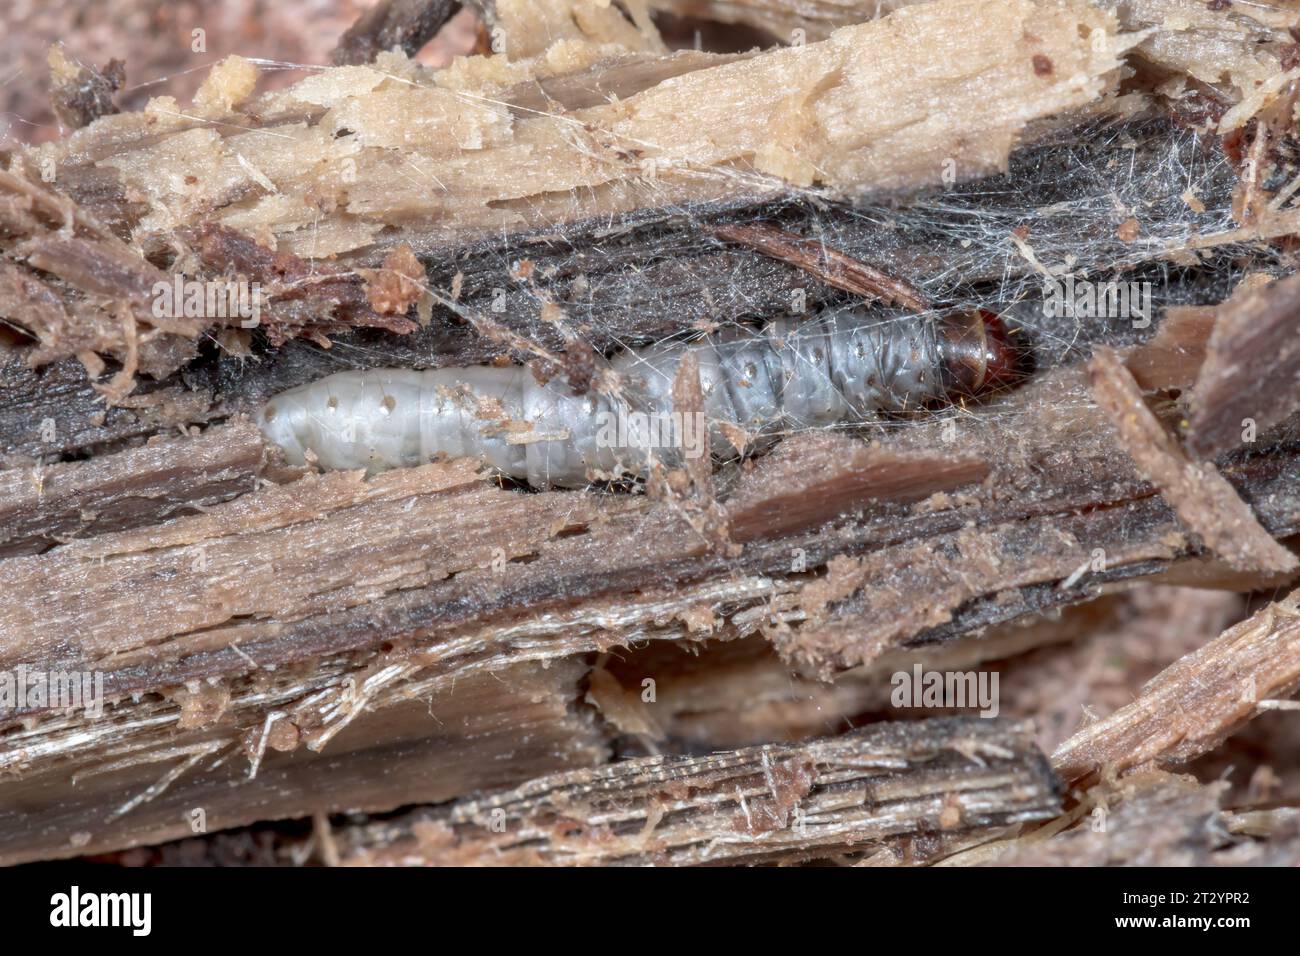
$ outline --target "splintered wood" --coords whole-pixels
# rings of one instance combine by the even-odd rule
[[[0,557],[41,553],[56,544],[82,537],[146,525],[183,513],[195,511],[254,489],[259,479],[268,472],[269,451],[253,424],[240,423],[214,428],[194,437],[176,438],[98,458],[86,463],[63,463],[0,470]]]
[[[1220,308],[1192,394],[1187,445],[1198,457],[1205,458],[1241,443],[1243,432],[1256,432],[1283,420],[1300,406],[1300,276],[1291,276],[1257,290],[1245,290],[1242,300]]]
[[[971,720],[940,719],[879,727],[793,746],[764,746],[700,757],[637,758],[606,767],[537,779],[512,790],[343,832],[343,862],[358,864],[437,865],[687,865],[794,861],[899,845],[903,840],[938,833],[954,836],[985,828],[1002,828],[1047,819],[1060,810],[1055,782],[1032,744],[1029,726]]]
[[[595,190],[586,216],[616,211],[635,196],[635,183],[653,166],[654,187],[699,197],[721,195],[754,174],[802,185],[892,188],[939,182],[947,160],[964,179],[999,169],[1028,122],[1095,102],[1111,88],[1123,49],[1114,18],[1084,3],[943,1],[901,10],[893,19],[845,27],[823,42],[796,49],[770,50],[742,62],[699,68],[643,90],[621,90],[619,101],[555,116],[513,115],[509,109],[511,88],[555,73],[555,66],[518,56],[508,66],[489,59],[464,60],[429,80],[399,57],[320,73],[233,114],[199,110],[202,127],[172,103],[154,101],[142,116],[122,116],[96,128],[97,137],[75,136],[34,153],[63,165],[84,162],[110,134],[118,141],[110,164],[150,203],[141,228],[168,228],[193,212],[294,246],[311,240],[315,256],[368,244],[381,224],[412,219],[493,228],[518,226],[525,199],[544,204],[546,195],[563,194],[566,205],[583,202],[581,189]],[[349,160],[356,171],[343,190],[331,241],[308,226],[305,186]],[[181,191],[159,176],[160,167],[216,176],[203,190]],[[568,47],[570,71],[594,62],[601,48],[575,38]],[[387,150],[401,148],[420,175],[398,176]],[[276,188],[269,195],[247,169],[259,170]],[[952,31],[954,21],[978,24],[978,30]],[[272,135],[256,131],[256,116]]]
[[[3,563],[13,599],[0,609],[0,657],[17,663],[38,656],[108,671],[110,689],[138,689],[152,682],[245,672],[247,655],[270,664],[304,653],[375,645],[388,636],[427,637],[563,609],[574,616],[550,618],[543,634],[612,615],[623,628],[701,601],[769,636],[791,660],[829,673],[868,662],[889,647],[997,622],[1093,594],[1102,584],[1199,556],[1172,517],[1086,415],[1024,420],[1017,445],[1007,447],[996,418],[970,432],[963,456],[943,454],[942,422],[912,428],[892,450],[814,434],[796,439],[750,472],[709,520],[744,544],[740,554],[721,553],[692,512],[673,500],[552,493],[525,496],[486,485],[471,460],[399,470],[365,481],[355,472],[310,476],[164,522],[75,540],[44,554],[13,558]],[[1259,455],[1234,469],[1262,499],[1261,518],[1282,533],[1300,528],[1300,490],[1289,480],[1287,458]],[[1036,486],[1022,481],[1019,497],[1000,495],[999,475],[1020,475],[1025,454],[1042,463]],[[1075,451],[1065,463],[1051,461],[1052,448],[1068,439]],[[1108,555],[1105,569],[1088,566],[1097,547]],[[646,568],[658,569],[655,591],[646,591]],[[96,495],[112,500],[112,471]],[[188,453],[183,443],[172,448],[179,469]],[[930,596],[923,606],[910,601],[919,590]]]
[[[734,63],[696,54],[675,77],[641,76],[606,102],[575,109],[554,100],[546,111],[511,109],[515,92],[560,74],[578,73],[642,36],[613,11],[588,3],[583,26],[595,35],[561,42],[565,55],[529,58],[524,43],[537,26],[504,27],[518,48],[511,62],[477,56],[432,75],[398,54],[314,74],[286,90],[250,99],[257,70],[236,58],[217,67],[191,108],[157,97],[140,113],[120,114],[18,156],[1,183],[14,198],[0,206],[7,235],[0,252],[21,263],[8,283],[51,300],[45,314],[8,311],[45,346],[32,361],[95,353],[161,376],[193,356],[192,343],[205,326],[190,317],[162,318],[146,307],[149,289],[166,278],[137,249],[175,246],[197,253],[176,263],[184,272],[222,275],[230,266],[265,285],[267,331],[275,339],[299,334],[318,338],[347,324],[410,331],[411,325],[375,314],[350,284],[351,268],[320,276],[295,261],[340,256],[407,232],[421,248],[529,228],[606,217],[646,206],[773,196],[815,185],[837,193],[902,189],[975,178],[1004,168],[1010,151],[1039,119],[1095,105],[1113,89],[1125,44],[1111,15],[1078,0],[943,0],[899,11],[895,19],[846,27],[819,44],[767,51]],[[86,224],[74,236],[62,215],[51,223],[20,209],[36,201],[43,170],[49,171],[98,218],[113,217],[135,248]],[[278,253],[273,267],[251,252],[231,256],[218,238],[233,231]],[[27,263],[58,277],[68,288],[47,289],[28,271]],[[105,296],[130,301],[130,309],[105,309]],[[67,330],[69,307],[78,311],[76,337]],[[979,29],[954,32],[953,22],[979,23]]]
[[[44,555],[8,561],[9,581],[25,598],[6,604],[0,624],[0,657],[110,668],[125,680],[140,665],[186,670],[182,680],[211,673],[219,658],[240,672],[250,658],[265,666],[284,659],[270,647],[281,643],[289,629],[309,627],[314,616],[335,621],[319,635],[341,637],[340,616],[357,607],[373,616],[376,602],[387,595],[396,599],[441,580],[464,590],[478,573],[482,598],[501,591],[493,568],[504,578],[511,562],[530,556],[568,528],[579,534],[605,516],[614,516],[634,503],[554,495],[533,497],[536,507],[519,513],[517,497],[479,482],[476,463],[463,459],[455,463],[394,472],[365,483],[358,472],[336,472],[262,490],[202,514],[177,518],[141,529],[94,536]],[[196,656],[206,663],[191,674]]]
[[[100,721],[60,720],[36,733],[11,729],[5,739],[13,748],[0,763],[6,797],[0,811],[0,865],[96,853],[192,836],[195,808],[201,809],[205,828],[215,830],[321,812],[382,811],[409,804],[446,801],[466,793],[507,786],[554,771],[594,765],[609,759],[605,734],[589,715],[571,709],[586,667],[572,659],[547,668],[528,663],[465,675],[436,690],[409,683],[388,701],[376,697],[373,680],[359,685],[328,665],[260,673],[258,679],[224,699],[218,689],[197,683],[160,699],[151,694],[129,713],[110,714]],[[311,749],[308,710],[315,707],[343,724],[326,753]],[[307,711],[292,706],[310,688]]]
[[[1226,783],[1200,784],[1188,778],[1152,771],[1127,778],[1116,784],[1096,788],[1082,824],[1050,838],[1043,832],[978,848],[945,860],[944,865],[1049,866],[1293,866],[1300,834],[1294,825],[1282,828],[1269,843],[1235,842],[1223,837],[1234,817],[1223,810]]]
[[[1300,27],[1291,9],[1185,0],[645,0],[381,1],[317,51],[314,68],[230,55],[210,67],[192,102],[107,58],[78,56],[75,35],[48,55],[62,138],[0,150],[0,866],[86,854],[149,860],[217,859],[223,831],[272,833],[274,862],[368,865],[706,865],[710,864],[1061,865],[1282,863],[1300,861],[1300,749],[1270,748],[1300,686],[1300,420],[1295,129]],[[607,361],[619,350],[788,322],[851,303],[872,321],[925,321],[961,308],[999,314],[969,357],[944,338],[935,375],[953,378],[958,360],[995,371],[998,388],[950,406],[908,408],[847,431],[791,427],[776,441],[727,425],[736,460],[662,455],[647,480],[572,491],[521,489],[466,458],[373,474],[288,467],[250,420],[273,395],[341,370],[525,364],[535,379],[582,395],[618,392]],[[1040,283],[1164,282],[1143,316],[1045,310]],[[715,396],[702,351],[689,349],[670,386],[673,412],[701,416]],[[895,698],[897,680],[927,673],[994,688],[988,702]],[[257,316],[187,307],[193,288],[247,290]],[[97,688],[88,706],[18,690],[29,673]],[[462,54],[432,63],[426,42],[456,14]],[[714,50],[689,36],[706,21],[746,26]],[[756,365],[728,374],[729,391],[768,374]]]
[[[1197,532],[1211,549],[1239,569],[1269,572],[1290,572],[1300,566],[1295,555],[1279,544],[1263,529],[1249,507],[1212,463],[1193,463],[1172,434],[1146,404],[1136,383],[1112,349],[1098,348],[1089,364],[1093,395],[1108,416],[1140,471],[1157,484],[1188,528]]]
[[[1284,700],[1300,689],[1300,590],[1280,601],[1273,603],[1195,652],[1183,658],[1148,683],[1136,701],[1077,733],[1053,754],[1053,764],[1064,779],[1072,780],[1103,769],[1117,771],[1152,763],[1183,764],[1213,748],[1238,725],[1270,707],[1270,701]]]
[[[1216,4],[1197,0],[1127,0],[1116,8],[1123,29],[1141,34],[1141,42],[1133,52],[1133,58],[1160,71],[1163,94],[1176,98],[1196,83],[1206,84],[1228,103],[1235,104],[1249,98],[1257,104],[1268,93],[1259,89],[1265,82],[1273,89],[1294,37],[1287,29],[1294,26],[1295,16],[1288,8],[1271,5]],[[811,40],[825,39],[837,28],[874,17],[882,17],[926,0],[803,0],[797,4],[777,0],[650,0],[651,6],[672,12],[758,27],[783,40],[801,35]]]

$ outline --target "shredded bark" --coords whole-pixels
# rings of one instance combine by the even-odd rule
[[[939,719],[867,729],[795,746],[772,745],[697,757],[631,759],[608,767],[537,779],[514,790],[411,813],[383,823],[348,829],[342,837],[344,862],[372,865],[693,865],[786,862],[875,849],[888,840],[935,831],[966,834],[1050,817],[1059,805],[1054,781],[1029,737],[1029,726],[976,720]]]
[[[1125,352],[1124,364],[1140,388],[1146,391],[1186,389],[1191,387],[1204,361],[1209,338],[1214,327],[1217,311],[1214,306],[1168,308],[1155,336],[1150,340]]]
[[[1092,393],[1107,415],[1139,470],[1157,485],[1188,528],[1199,534],[1210,548],[1236,568],[1269,572],[1288,572],[1300,567],[1300,561],[1266,532],[1250,508],[1211,463],[1194,463],[1179,445],[1174,435],[1149,408],[1131,374],[1125,369],[1114,350],[1098,349],[1089,364]]]
[[[34,554],[71,540],[158,523],[178,513],[197,511],[252,490],[267,471],[268,453],[259,431],[248,422],[210,429],[201,436],[176,438],[82,462],[0,470],[0,557]]]
[[[145,208],[133,221],[117,214],[135,248],[118,250],[108,237],[47,237],[27,223],[25,242],[0,246],[5,256],[68,282],[65,306],[90,298],[70,343],[16,309],[12,319],[46,340],[37,363],[89,351],[122,360],[130,353],[143,371],[161,376],[193,357],[176,343],[146,335],[139,355],[115,315],[94,315],[99,296],[131,301],[137,326],[192,340],[215,322],[207,315],[164,324],[146,306],[147,294],[164,276],[141,252],[194,247],[199,259],[179,254],[170,269],[192,279],[237,278],[266,285],[268,337],[273,345],[299,335],[321,343],[340,329],[359,325],[409,333],[415,325],[369,308],[355,262],[321,274],[302,260],[381,251],[378,237],[404,230],[420,250],[521,230],[540,216],[555,226],[631,212],[644,206],[770,198],[816,184],[834,192],[885,191],[939,183],[949,163],[961,182],[1000,170],[1032,120],[1094,105],[1111,89],[1124,47],[1111,16],[1072,0],[1048,16],[1028,0],[946,0],[938,5],[900,11],[906,30],[861,23],[799,50],[772,50],[735,62],[682,61],[697,67],[619,99],[563,113],[511,113],[500,88],[587,68],[608,55],[608,39],[627,49],[663,50],[647,20],[633,29],[617,11],[591,6],[590,36],[573,41],[571,62],[544,66],[526,61],[528,46],[514,53],[520,68],[497,75],[489,57],[430,77],[394,53],[370,66],[343,66],[244,103],[255,77],[247,61],[223,60],[188,114],[169,98],[155,99],[143,113],[105,117],[90,130],[18,155],[6,176],[10,190],[31,192],[51,167],[75,184],[90,169],[116,171],[119,192]],[[902,65],[955,40],[947,25],[973,5],[985,12],[987,31],[963,38],[961,71],[917,77]],[[1010,38],[1030,35],[1070,75],[1042,77],[1031,68],[1032,54]],[[898,114],[927,115],[933,101],[950,104],[937,128],[897,124]],[[428,17],[443,4],[377,8],[376,17]],[[532,40],[538,25],[509,29],[513,44]],[[887,121],[869,106],[883,100],[893,111]],[[559,35],[573,25],[568,15],[555,19]],[[997,102],[996,114],[973,107]],[[767,110],[771,122],[751,122]],[[851,131],[839,119],[855,115]]]
[[[542,666],[502,662],[449,680],[404,685],[400,694],[379,694],[375,686],[387,678],[384,667],[342,673],[335,664],[260,674],[258,680],[233,686],[227,707],[207,725],[182,730],[187,698],[153,697],[129,715],[112,711],[85,724],[67,721],[35,742],[26,731],[10,731],[4,738],[5,801],[0,813],[0,865],[97,853],[163,842],[260,821],[357,810],[386,811],[405,804],[445,801],[469,792],[506,787],[549,772],[603,764],[609,756],[603,731],[587,715],[570,709],[586,666],[574,661]],[[325,754],[311,744],[323,718],[342,726]]]
[[[952,858],[950,865],[1036,866],[1294,866],[1300,858],[1300,831],[1293,826],[1275,830],[1271,842],[1258,842],[1231,834],[1233,815],[1223,811],[1221,804],[1227,784],[1221,782],[1205,785],[1188,778],[1153,772],[1128,777],[1114,785],[1099,785],[1089,792],[1090,802],[1076,824],[1064,832],[1054,834],[1052,826],[1012,842],[983,847]]]
[[[5,639],[0,658],[18,661],[37,653],[109,671],[108,686],[131,690],[248,669],[245,659],[224,645],[234,636],[259,648],[253,657],[289,661],[310,647],[331,651],[537,615],[544,607],[597,617],[618,608],[636,622],[654,602],[644,592],[648,575],[684,610],[706,600],[721,609],[730,593],[747,596],[728,608],[751,630],[762,630],[795,662],[826,672],[865,663],[891,645],[938,639],[1095,595],[1111,582],[1161,572],[1199,554],[1168,509],[1110,445],[1097,421],[1073,411],[1058,418],[1037,414],[1020,420],[1019,444],[1008,445],[1000,416],[968,422],[963,455],[936,456],[946,424],[937,421],[901,432],[891,454],[847,440],[805,438],[766,460],[722,504],[740,553],[720,552],[674,501],[555,492],[525,496],[483,484],[473,461],[423,466],[363,480],[347,473],[305,478],[153,527],[78,540],[44,555],[11,559],[5,566],[14,600],[0,611]],[[1268,526],[1284,534],[1300,530],[1294,456],[1285,443],[1227,466],[1225,473],[1248,489]],[[277,567],[276,576],[250,587],[248,568]],[[1025,454],[1037,462],[1037,484],[1024,481]],[[358,580],[350,562],[363,552],[370,573]],[[182,442],[172,452],[179,467],[187,454]],[[914,592],[930,595],[924,605],[908,603]],[[208,556],[205,568],[191,566],[200,550]],[[70,601],[49,583],[66,581]],[[1074,451],[1062,459],[1055,450],[1065,441]],[[505,569],[490,567],[499,551]]]
[[[988,475],[989,463],[979,458],[917,451],[899,452],[830,433],[815,433],[787,439],[764,463],[763,467],[745,476],[727,502],[729,525],[738,541],[802,531],[822,523],[828,511],[851,508],[855,503],[872,498],[903,502],[918,502],[938,493],[977,483]]]
[[[1185,763],[1210,750],[1243,723],[1268,708],[1268,701],[1289,698],[1300,686],[1300,591],[1269,605],[1202,648],[1180,659],[1146,685],[1137,701],[1082,729],[1058,748],[1051,759],[1058,772],[1065,780],[1076,780],[1103,769],[1116,772],[1147,764],[1173,765]]]

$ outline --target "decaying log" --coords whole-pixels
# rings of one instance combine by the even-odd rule
[[[791,552],[776,540],[760,541],[751,560],[727,561],[671,507],[656,507],[644,497],[550,493],[525,496],[485,484],[471,460],[393,472],[364,482],[357,472],[311,476],[154,526],[75,541],[46,555],[11,559],[5,566],[17,598],[5,607],[1,659],[15,663],[37,659],[108,672],[105,686],[116,693],[247,671],[249,657],[263,664],[288,663],[306,653],[335,653],[394,639],[485,626],[499,627],[512,615],[526,621],[545,605],[568,612],[531,627],[558,637],[612,618],[622,630],[700,605],[751,604],[776,587],[763,568],[776,561],[787,571]],[[883,489],[883,500],[862,481],[884,468],[925,477],[920,493],[966,484],[971,472],[932,456],[874,456],[835,463],[845,492],[826,494],[826,511],[801,514],[798,542],[847,503],[860,508],[862,501],[915,500],[916,489],[905,482]],[[740,534],[759,535],[769,496],[751,494],[731,516]],[[653,591],[645,587],[648,568],[659,579]],[[371,572],[358,578],[355,561],[364,560]]]
[[[1249,591],[1292,583],[1300,513],[1293,253],[1285,240],[1300,230],[1290,146],[1297,61],[1284,13],[1169,0],[935,0],[931,2],[497,0],[486,6],[476,55],[434,72],[409,59],[460,4],[382,0],[340,41],[335,66],[259,95],[257,65],[233,56],[214,67],[190,106],[160,95],[139,112],[112,114],[111,74],[56,63],[67,137],[0,155],[0,575],[0,681],[26,669],[99,680],[102,715],[43,698],[0,699],[0,863],[111,852],[275,820],[313,820],[315,852],[327,863],[592,863],[1281,862],[1296,854],[1290,808],[1223,811],[1221,790],[1128,771],[1189,762],[1299,685],[1295,593],[1169,666],[1130,704],[1074,733],[1047,762],[1024,715],[1060,715],[1019,688],[1001,701],[1012,721],[940,716],[891,700],[889,679],[909,667],[1013,673],[1029,652],[1051,655],[1122,630],[1156,580]],[[618,348],[800,315],[864,297],[881,318],[978,306],[1003,313],[1021,365],[1012,387],[945,409],[916,409],[839,433],[795,433],[750,459],[655,469],[645,483],[564,492],[523,490],[462,459],[371,475],[287,468],[249,420],[271,394],[344,368],[526,362],[537,377],[603,389],[603,359]],[[760,26],[792,45],[739,52],[673,51],[646,9]],[[1158,310],[1101,316],[1041,309],[1063,278],[1159,284]],[[260,319],[158,310],[157,283],[256,282]],[[1148,660],[1143,677],[1244,614],[1235,595],[1174,652]],[[705,408],[699,367],[684,361],[671,391],[679,413]],[[1097,809],[1109,814],[1110,840],[1088,827]]]
[[[320,653],[352,649],[362,634],[398,636],[389,617],[437,581],[445,590],[434,618],[465,620],[469,606],[502,603],[515,583],[505,571],[511,562],[535,558],[547,542],[570,542],[618,522],[636,503],[623,500],[578,499],[563,495],[531,496],[522,510],[518,496],[480,482],[474,461],[392,472],[365,483],[356,472],[337,472],[259,491],[196,515],[74,542],[47,555],[9,559],[10,581],[24,597],[8,605],[3,625],[4,658],[111,671],[105,682],[110,692],[137,691],[163,683],[213,677],[225,671],[289,663],[314,644]],[[48,588],[49,601],[28,600]]]
[[[851,852],[865,852],[932,832],[965,833],[1047,819],[1059,809],[1055,781],[1032,743],[1027,726],[966,719],[939,719],[889,725],[793,746],[771,745],[701,757],[632,759],[608,767],[540,778],[510,790],[335,833],[344,862],[375,864],[685,865],[796,861]]]

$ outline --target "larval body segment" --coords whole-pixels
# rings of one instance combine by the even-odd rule
[[[864,420],[877,412],[913,409],[958,394],[971,394],[1005,378],[1014,362],[998,317],[983,311],[941,318],[912,316],[886,321],[865,321],[860,308],[831,309],[804,323],[772,322],[759,334],[735,329],[698,341],[668,343],[619,354],[610,362],[620,399],[598,394],[574,395],[562,379],[541,384],[524,366],[426,369],[377,369],[341,372],[275,396],[259,415],[259,426],[293,464],[307,462],[309,454],[324,468],[363,468],[373,471],[419,464],[439,458],[476,457],[503,473],[538,486],[575,486],[625,473],[644,474],[652,457],[673,461],[675,449],[661,447],[652,433],[611,429],[610,424],[637,413],[669,421],[673,413],[672,388],[681,359],[688,351],[696,355],[711,449],[724,458],[790,431]],[[608,440],[615,433],[632,439],[621,443]]]

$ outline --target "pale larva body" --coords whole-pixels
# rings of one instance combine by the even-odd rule
[[[373,471],[419,464],[439,458],[476,457],[501,472],[539,487],[581,485],[622,474],[644,474],[651,457],[670,460],[690,451],[691,424],[674,415],[672,388],[680,360],[689,351],[698,358],[704,419],[714,453],[725,456],[789,430],[865,420],[875,412],[911,409],[959,394],[973,394],[1004,375],[1013,363],[996,316],[982,311],[941,318],[913,316],[883,322],[866,320],[860,308],[838,308],[801,323],[772,322],[758,335],[735,330],[704,340],[660,345],[622,353],[611,361],[620,399],[600,394],[573,395],[563,379],[541,384],[524,366],[426,369],[381,369],[341,372],[275,396],[258,416],[259,426],[293,464],[314,458],[324,468],[363,468]],[[681,441],[666,445],[662,438],[670,434]]]

